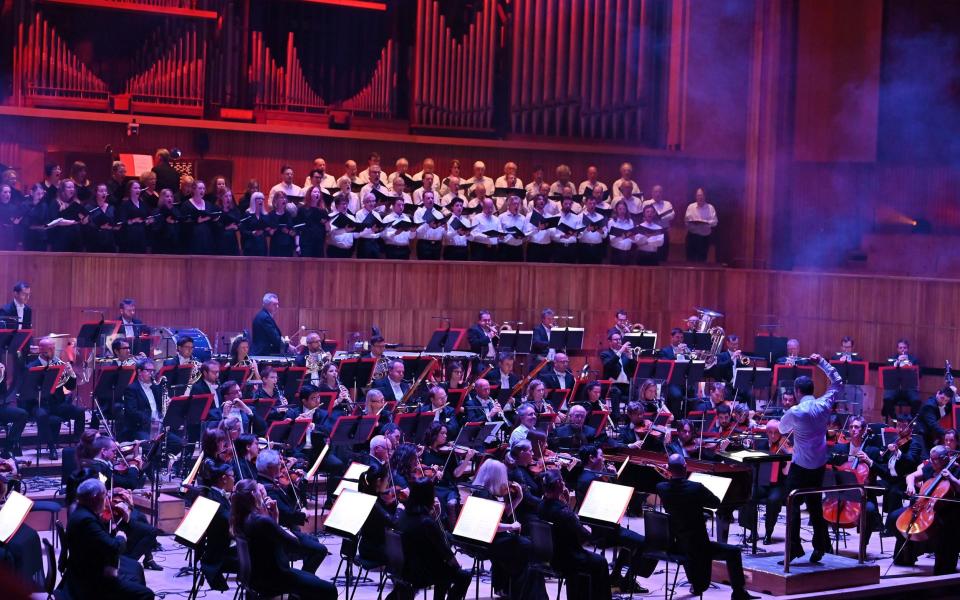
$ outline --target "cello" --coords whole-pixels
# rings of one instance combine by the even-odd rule
[[[827,523],[839,528],[847,529],[857,527],[859,523],[861,506],[860,502],[844,500],[841,491],[833,494],[828,494],[823,503],[823,516]],[[842,465],[833,467],[835,471],[841,471],[853,473],[859,486],[867,483],[870,471],[869,465],[861,461],[857,456],[853,460]],[[861,449],[865,447],[872,432],[868,430],[861,445]]]
[[[935,521],[935,512],[938,500],[946,497],[952,487],[951,481],[943,477],[942,471],[949,471],[955,464],[960,454],[954,454],[944,469],[937,472],[936,476],[930,479],[923,484],[914,503],[897,518],[896,525],[897,529],[907,540],[921,542],[930,539],[932,527]]]

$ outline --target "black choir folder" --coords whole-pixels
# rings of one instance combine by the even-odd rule
[[[626,512],[629,503],[632,498],[634,491],[633,487],[606,482],[595,479],[590,485],[584,498],[578,513],[581,518],[586,522],[590,521],[614,525],[619,524]]]
[[[491,544],[495,536],[506,506],[501,502],[470,496],[464,504],[452,534],[456,538],[484,544]]]
[[[356,492],[351,490],[345,490],[338,497],[324,521],[323,525],[326,530],[330,530],[346,537],[354,538],[358,536],[361,529],[377,501],[377,496]]]

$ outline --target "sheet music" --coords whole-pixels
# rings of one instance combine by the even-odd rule
[[[705,473],[694,472],[689,475],[689,480],[700,483],[721,500],[722,502],[733,480],[729,478],[716,476]]]
[[[0,512],[0,542],[6,544],[17,532],[32,508],[34,501],[13,490],[8,497]]]
[[[358,481],[361,475],[369,469],[369,465],[352,461],[342,478],[344,479]]]
[[[748,458],[762,458],[768,456],[768,453],[762,451],[748,450],[740,450],[738,451],[726,453],[726,456],[741,463]]]
[[[503,503],[474,496],[469,496],[465,502],[453,531],[454,536],[477,541],[487,544],[491,543],[495,536],[505,508]]]
[[[627,486],[596,480],[594,480],[589,487],[579,511],[579,516],[613,524],[618,524],[626,512],[627,506],[633,495],[635,488]]]
[[[306,479],[308,480],[312,479],[315,475],[320,466],[323,461],[329,450],[330,446],[328,443],[323,449],[318,456],[316,460],[309,470],[305,475]]]
[[[358,492],[358,481],[349,481],[343,478],[338,485],[334,492],[334,496],[338,496],[345,491],[349,491]]]
[[[175,536],[185,540],[192,544],[197,544],[206,532],[220,505],[215,501],[199,495],[194,502],[178,528],[175,532]]]
[[[345,490],[337,499],[324,522],[324,527],[334,529],[355,536],[357,535],[366,521],[377,500],[376,496]]]

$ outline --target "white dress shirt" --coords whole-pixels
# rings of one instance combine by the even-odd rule
[[[578,194],[583,195],[586,193],[587,189],[596,190],[598,188],[604,192],[608,190],[607,186],[603,182],[599,181],[592,182],[587,179],[579,184],[577,191]]]
[[[358,174],[357,179],[357,183],[364,185],[371,183],[369,168],[366,168]],[[386,174],[381,170],[380,175],[380,182],[385,185],[388,183]]]
[[[630,251],[636,236],[629,236],[619,237],[610,235],[610,247],[622,251]],[[610,221],[610,227],[625,230],[629,230],[634,227],[634,223],[631,219],[621,220],[618,219]]]
[[[718,222],[715,210],[712,204],[706,203],[700,208],[696,202],[689,204],[686,210],[685,219],[689,233],[704,236],[709,236],[713,228],[717,226]],[[704,221],[706,224],[697,223],[693,223],[690,221]]]
[[[432,173],[434,174],[432,188],[436,191],[440,191],[440,177],[436,173]],[[425,173],[422,170],[411,177],[416,181],[422,181]]]
[[[155,421],[160,420],[159,410],[157,402],[152,390],[152,385],[140,382],[140,385],[147,399],[151,412],[151,419]]]
[[[554,232],[554,228],[547,228],[542,230],[537,226],[533,226],[531,223],[530,228],[532,232],[528,238],[529,243],[539,245],[549,245],[552,241]],[[541,217],[546,216],[541,213]]]
[[[299,197],[303,196],[303,189],[294,184],[285,184],[281,182],[272,187],[268,196],[265,200],[265,207],[272,208],[272,198],[277,191],[283,191],[287,197]]]
[[[606,227],[604,226],[594,231],[587,229],[580,234],[580,242],[584,244],[595,245],[601,244],[606,235]],[[582,225],[588,225],[592,222],[598,222],[603,221],[604,216],[596,212],[590,213],[585,211],[580,215]]]
[[[132,340],[136,335],[135,329],[135,325],[131,322],[129,322],[125,319],[121,319],[123,325],[124,335],[128,340]]]
[[[624,178],[620,178],[615,181],[611,187],[612,191],[611,198],[613,202],[622,197],[621,186],[624,182]],[[639,186],[636,182],[632,180],[633,194],[639,194],[641,191]]]
[[[455,220],[459,220],[466,225],[470,225],[470,220],[462,214],[458,217],[454,215],[447,222],[444,238],[446,246],[462,247],[466,247],[468,242],[468,235],[461,235],[451,227],[451,223]]]
[[[416,232],[411,230],[400,231],[396,229],[388,227],[383,232],[382,238],[386,244],[396,246],[408,246],[411,240],[416,239]],[[384,219],[384,223],[387,224],[402,221],[412,222],[408,215],[404,214],[398,214],[395,212],[390,212]]]
[[[344,228],[338,228],[331,225],[330,234],[327,238],[327,244],[343,249],[353,248],[355,233],[351,232]],[[334,212],[330,214],[331,223],[340,213]]]
[[[494,182],[492,178],[483,175],[480,179],[486,191],[488,197],[494,195],[495,189]],[[478,182],[477,178],[472,177],[462,182],[464,184],[468,184],[472,186]]]
[[[507,180],[505,175],[501,175],[495,182],[495,188],[506,188],[510,187],[522,189],[526,189],[521,179],[517,178],[512,186],[508,185]]]
[[[372,239],[377,239],[382,236],[382,232],[374,232],[372,228],[366,228],[361,231],[353,233],[353,238]],[[356,213],[355,220],[359,223],[363,223],[372,212],[365,209],[366,208],[362,208]]]
[[[496,246],[499,238],[486,236],[483,232],[492,230],[497,231],[503,231],[499,218],[493,215],[480,214],[475,215],[472,225],[477,226],[470,233],[470,241],[490,246]]]
[[[830,420],[833,403],[843,388],[842,379],[834,368],[822,356],[818,365],[827,375],[832,383],[826,393],[819,398],[809,395],[802,397],[798,404],[790,408],[783,416],[779,424],[779,431],[785,435],[794,432],[793,454],[792,462],[805,469],[816,469],[822,467],[827,461],[826,431]]]
[[[517,214],[515,215],[509,212],[505,212],[499,216],[502,231],[507,231],[510,227],[515,227],[525,234],[529,233],[529,227],[526,219],[523,215]],[[525,238],[512,235],[508,235],[501,240],[503,244],[511,246],[522,246]]]
[[[416,231],[416,238],[421,240],[434,241],[441,241],[445,233],[445,228],[443,224],[432,226],[425,221],[426,211],[425,206],[417,209],[414,215],[413,221],[420,224]],[[434,217],[438,219],[443,218],[443,214],[433,207],[431,210]]]
[[[641,204],[644,208],[647,206],[652,205],[657,213],[657,222],[667,230],[676,216],[673,206],[669,201],[663,200],[656,202],[652,200],[646,200]]]
[[[664,243],[664,236],[662,233],[654,235],[647,235],[639,231],[635,236],[634,240],[638,249],[643,252],[656,252]],[[650,229],[663,230],[661,226],[655,223],[651,223],[643,222],[641,225]]]
[[[559,227],[554,229],[553,230],[553,242],[566,246],[574,244],[577,242],[577,235],[566,235]],[[581,227],[581,219],[579,215],[570,212],[561,215],[560,222],[572,228],[577,228]]]
[[[321,178],[319,186],[324,189],[333,188],[337,187],[337,181],[335,177],[329,173],[325,173]],[[308,173],[308,175],[302,187],[304,191],[312,186],[311,178]]]

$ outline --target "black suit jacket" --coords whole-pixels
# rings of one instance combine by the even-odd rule
[[[688,578],[695,589],[704,589],[710,582],[712,561],[709,542],[704,515],[704,508],[718,508],[721,500],[701,484],[684,479],[672,479],[657,484],[656,491],[668,515],[671,532],[676,540],[680,551],[688,555],[689,560],[684,567]]]
[[[545,385],[549,389],[560,389],[560,375],[551,367],[549,370],[545,369],[537,376]],[[568,371],[562,374],[565,383],[564,388],[571,391],[575,383],[575,379],[572,373]]]
[[[65,579],[72,598],[98,597],[103,590],[104,582],[109,579],[104,573],[105,566],[117,566],[124,545],[123,541],[110,535],[107,530],[107,525],[100,517],[84,506],[78,505],[69,517],[66,532],[66,540],[69,556]]]
[[[486,357],[489,344],[491,340],[484,330],[479,325],[475,324],[467,330],[467,339],[470,351],[477,354],[482,358]]]
[[[57,406],[66,402],[65,390],[75,390],[77,385],[77,378],[72,378],[62,387],[56,389],[53,394],[49,394],[45,389],[42,394],[41,400],[44,407]],[[28,390],[24,389],[27,377],[23,377],[20,383],[20,407],[25,410],[30,411],[38,406],[38,402],[37,389],[32,389]],[[38,358],[25,365],[27,370],[36,367],[43,366]]]
[[[659,357],[665,359],[672,360],[676,360],[676,355],[673,347],[668,345],[659,351]]]
[[[616,380],[619,376],[621,371],[625,371],[628,378],[631,377],[636,369],[636,361],[629,355],[625,353],[619,357],[612,349],[607,349],[600,352],[600,358],[603,364],[602,373],[604,379]]]
[[[442,572],[449,569],[448,564],[454,555],[443,529],[430,515],[416,512],[404,511],[398,519],[397,526],[401,537],[405,560],[403,575],[405,579],[418,587],[425,587],[436,582]]]
[[[150,432],[152,415],[148,399],[139,382],[136,381],[124,390],[123,398],[124,408],[124,428],[120,439],[133,439],[138,432]],[[150,385],[161,419],[163,419],[162,392],[160,386]]]
[[[251,584],[258,592],[271,595],[277,595],[294,589],[292,585],[293,575],[286,549],[297,547],[298,540],[285,531],[267,515],[251,515],[244,525],[244,532],[248,545],[251,564]]]
[[[940,414],[939,407],[935,396],[926,401],[920,409],[918,417],[918,423],[925,440],[927,451],[934,445],[936,440],[942,438],[944,431],[943,427],[939,424]],[[952,406],[948,404],[946,408],[948,416],[952,410]]]
[[[398,402],[403,398],[399,397],[396,397],[390,384],[389,379],[387,376],[377,379],[372,387],[381,391],[386,402]],[[404,395],[409,390],[410,384],[405,382],[401,382],[400,387]]]
[[[218,509],[208,528],[204,541],[204,548],[200,559],[202,572],[209,579],[226,584],[223,576],[224,566],[231,554],[230,544],[232,539],[229,520],[230,514],[230,502],[223,494],[212,488],[204,488],[201,493],[205,497],[218,503]]]
[[[547,330],[543,324],[541,323],[534,328],[532,334],[531,349],[531,353],[535,355],[546,356],[549,350],[549,336]]]
[[[152,169],[155,174],[157,179],[156,186],[156,190],[160,191],[164,189],[170,189],[172,193],[176,194],[179,190],[180,175],[172,166],[165,162],[161,162]]]
[[[583,543],[587,541],[589,536],[576,514],[570,507],[556,499],[544,499],[539,514],[542,519],[551,523],[554,545],[553,564],[562,571],[577,569],[587,551],[583,547]]]
[[[572,449],[576,450],[589,443],[596,437],[596,429],[586,425],[579,429],[575,429],[571,424],[565,424],[556,428],[552,432],[552,436],[551,445],[563,449]]]
[[[3,328],[24,329],[32,329],[32,310],[29,305],[25,305],[22,324],[17,322],[17,312],[15,303],[12,300],[0,308],[0,317],[7,317],[1,320]]]
[[[251,354],[256,356],[275,355],[279,355],[283,354],[283,345],[281,340],[282,336],[279,328],[270,313],[265,309],[261,309],[254,318],[252,325]]]

